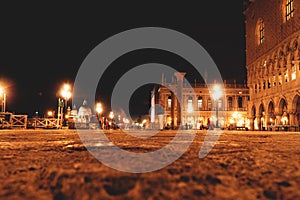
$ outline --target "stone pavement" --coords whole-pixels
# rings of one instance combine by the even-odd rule
[[[264,132],[245,132],[241,131],[233,132],[224,132],[209,155],[203,159],[198,159],[198,154],[206,133],[205,131],[198,131],[195,140],[183,156],[172,164],[160,170],[153,172],[138,174],[125,173],[107,167],[95,159],[83,145],[75,130],[0,130],[0,199],[147,199],[300,199],[300,133]],[[164,131],[147,140],[135,138],[117,131],[108,131],[107,136],[117,145],[125,149],[137,152],[153,151],[163,147],[170,142],[176,132],[172,131]]]

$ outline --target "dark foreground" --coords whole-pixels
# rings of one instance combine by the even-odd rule
[[[300,133],[240,132],[224,132],[211,153],[204,159],[198,159],[198,153],[205,136],[205,132],[199,132],[189,150],[179,159],[171,165],[156,172],[137,174],[124,173],[107,167],[95,159],[84,147],[75,131],[39,130],[26,131],[22,130],[12,130],[8,131],[0,131],[0,199],[145,199],[300,199]],[[117,130],[107,134],[115,143],[122,147],[134,147],[147,146],[149,151],[157,149],[159,145],[163,146],[168,143],[175,133],[168,131],[162,132],[148,141],[135,139],[122,135]]]

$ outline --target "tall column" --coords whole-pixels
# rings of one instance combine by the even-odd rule
[[[274,114],[276,115],[275,125],[281,125],[281,117],[282,115],[278,113]]]
[[[296,125],[295,120],[295,112],[291,112],[293,111],[289,112],[289,125],[293,125],[292,126]]]
[[[253,117],[248,118],[250,119],[250,130],[253,131],[254,131],[254,119],[256,118]]]
[[[172,129],[174,129],[175,123],[175,101],[176,99],[174,93],[171,93],[171,121],[172,119],[171,124]]]
[[[257,121],[258,129],[260,132],[262,129],[261,117],[262,116],[258,115],[256,117]]]
[[[182,94],[183,84],[183,79],[186,73],[184,72],[175,72],[174,74],[177,80],[177,101],[178,99],[177,104],[177,122],[176,126],[179,127],[181,124],[182,120],[181,115],[182,115],[181,111],[182,111],[184,105],[183,104]]]
[[[270,116],[271,116],[268,112],[265,116],[265,126],[266,130],[269,130],[270,122]]]

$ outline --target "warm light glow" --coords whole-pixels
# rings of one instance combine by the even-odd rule
[[[142,122],[142,124],[148,123],[147,122],[147,120],[145,118]]]
[[[232,115],[233,118],[236,119],[241,118],[241,114],[237,112],[234,112]]]
[[[234,119],[230,119],[229,122],[230,124],[234,124],[235,122],[235,120]]]
[[[188,99],[188,106],[187,111],[190,115],[193,111],[193,103],[192,99]]]
[[[53,117],[53,111],[49,110],[47,113],[48,117]]]
[[[171,108],[171,104],[172,100],[170,99],[168,99],[168,108]]]
[[[235,111],[232,115],[234,119],[235,117],[235,120],[238,116],[238,113],[236,112]]]
[[[123,122],[126,124],[130,123],[128,122],[130,121],[126,118],[123,118]]]
[[[215,100],[219,99],[222,95],[222,93],[221,89],[219,85],[214,85],[212,95],[213,99]]]
[[[111,119],[115,118],[114,117],[114,113],[112,112],[110,112],[109,117]]]
[[[101,103],[97,103],[96,106],[96,111],[99,115],[100,114],[103,112],[102,104]]]
[[[4,92],[3,88],[1,86],[0,88],[0,94],[1,96]]]
[[[245,121],[242,119],[241,119],[237,122],[237,126],[241,126],[245,125]]]
[[[296,72],[293,72],[292,75],[292,80],[296,80]]]
[[[70,85],[68,84],[64,84],[64,89],[65,91],[69,91],[70,89]]]
[[[283,116],[285,117],[282,117],[281,121],[283,125],[287,125],[288,120],[287,116]]]
[[[61,89],[61,94],[64,99],[67,100],[70,98],[71,98],[71,96],[70,85],[68,84],[64,84],[62,91]]]

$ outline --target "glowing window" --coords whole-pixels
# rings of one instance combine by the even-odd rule
[[[187,109],[188,113],[192,113],[193,111],[193,102],[192,97],[189,97],[188,100],[188,108]]]
[[[265,30],[264,21],[261,19],[258,20],[257,29],[258,45],[262,44],[264,42],[265,38]]]
[[[168,98],[168,108],[171,108],[171,105],[172,101],[170,95]]]
[[[290,20],[294,15],[294,5],[293,0],[288,0],[286,4],[286,21]]]
[[[203,102],[202,97],[199,97],[198,100],[198,106],[197,104],[199,110],[200,109],[201,109],[203,105]]]
[[[292,70],[291,79],[294,80],[296,79],[296,68],[294,64],[292,67]]]
[[[286,72],[284,76],[286,84],[288,81],[289,83],[288,73]]]
[[[211,110],[212,106],[211,101],[211,99],[208,99],[208,110]]]

